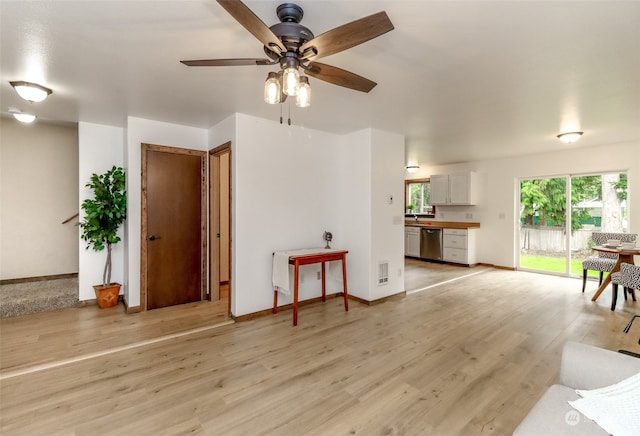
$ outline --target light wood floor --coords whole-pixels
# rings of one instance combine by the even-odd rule
[[[291,310],[281,311],[276,315],[208,328],[226,321],[214,303],[204,303],[125,316],[122,310],[102,311],[88,307],[1,320],[0,431],[3,435],[109,434],[118,435],[159,434],[258,435],[488,435],[509,435],[557,374],[561,347],[566,340],[575,340],[615,350],[622,348],[639,352],[640,320],[628,335],[621,332],[632,314],[639,312],[640,303],[619,302],[616,312],[609,311],[610,290],[596,303],[589,301],[597,285],[589,283],[587,293],[580,293],[580,280],[492,269],[468,276],[474,269],[463,268],[464,277],[394,301],[368,306],[352,301],[347,314],[338,298],[300,308],[298,327],[291,327]]]

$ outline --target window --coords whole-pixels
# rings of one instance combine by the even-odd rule
[[[405,209],[407,215],[418,215],[426,217],[435,217],[435,206],[430,204],[430,179],[426,178],[427,179],[421,179],[405,180]]]

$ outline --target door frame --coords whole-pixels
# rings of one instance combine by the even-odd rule
[[[206,181],[207,177],[206,152],[204,151],[159,145],[145,143],[141,143],[141,220],[140,243],[140,303],[143,310],[147,310],[148,263],[147,240],[148,233],[147,224],[147,151],[156,151],[177,154],[185,154],[199,156],[201,161],[201,276],[201,301],[207,297],[206,293],[207,287],[206,273],[208,244],[207,239],[207,219],[206,215],[207,185]]]
[[[231,314],[231,303],[233,286],[232,275],[232,228],[233,224],[232,213],[232,157],[231,142],[229,141],[214,148],[209,151],[209,182],[210,186],[209,209],[209,264],[210,268],[209,283],[209,299],[214,300],[219,299],[220,274],[220,249],[228,249],[228,285],[229,289],[228,304],[228,313]],[[228,179],[228,196],[229,238],[227,247],[220,247],[220,241],[217,237],[217,230],[220,225],[220,159],[223,154],[228,154],[229,158]]]

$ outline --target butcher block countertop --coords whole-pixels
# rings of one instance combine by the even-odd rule
[[[431,227],[436,228],[459,229],[479,228],[481,223],[477,222],[457,222],[441,221],[429,220],[425,221],[415,222],[415,220],[405,220],[405,226],[419,227],[423,227],[427,228]]]

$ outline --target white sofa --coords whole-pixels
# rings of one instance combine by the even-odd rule
[[[615,384],[640,372],[640,359],[620,353],[574,342],[567,342],[563,348],[559,379],[559,383],[552,386],[547,390],[525,418],[515,430],[513,434],[517,436],[564,435],[607,435],[607,433],[595,423],[576,411],[567,401],[579,399],[576,389],[590,390]]]

